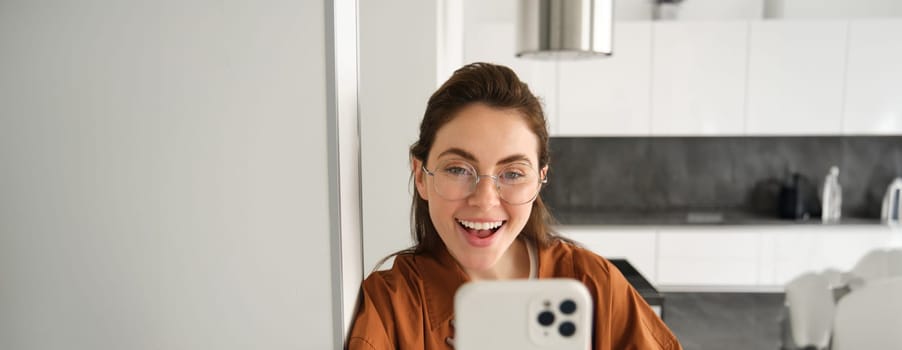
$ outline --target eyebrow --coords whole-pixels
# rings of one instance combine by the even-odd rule
[[[472,162],[477,162],[476,157],[471,153],[459,148],[453,147],[441,152],[438,156],[438,158],[448,155],[456,155],[461,157]],[[504,164],[513,162],[518,161],[525,161],[531,165],[531,161],[526,155],[522,154],[515,154],[504,158],[498,161],[497,164]]]

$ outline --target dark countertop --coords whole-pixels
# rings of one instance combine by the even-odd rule
[[[819,217],[804,220],[790,220],[764,216],[746,212],[732,211],[721,212],[713,211],[691,211],[631,212],[578,212],[572,211],[570,212],[555,212],[554,216],[561,225],[585,226],[592,225],[634,225],[638,226],[647,225],[671,225],[675,226],[684,225],[823,225]],[[881,220],[874,218],[844,218],[837,224],[830,225],[881,225]]]

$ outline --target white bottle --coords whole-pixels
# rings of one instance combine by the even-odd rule
[[[841,216],[842,197],[841,188],[838,180],[839,170],[837,166],[832,166],[828,174],[825,178],[822,196],[822,222],[827,223],[835,223],[839,221]]]
[[[888,187],[885,195],[883,201],[881,213],[881,217],[882,221],[890,225],[902,225],[902,177],[896,177]]]

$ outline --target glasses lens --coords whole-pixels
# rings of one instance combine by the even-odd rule
[[[493,177],[501,199],[510,204],[523,204],[529,202],[535,198],[540,190],[541,182],[537,171],[526,164],[513,164],[505,167]],[[465,162],[459,161],[448,161],[441,164],[433,171],[434,189],[442,197],[449,200],[457,200],[465,198],[474,192],[479,175],[473,166]],[[485,174],[480,177],[490,177]]]
[[[457,200],[465,198],[472,192],[472,188],[475,183],[476,175],[475,169],[467,163],[458,161],[442,162],[434,171],[434,187],[437,193],[444,198],[450,200]]]
[[[515,164],[506,167],[499,172],[496,180],[501,198],[511,204],[523,204],[529,202],[535,198],[540,188],[540,180],[537,171],[531,167],[525,164]]]

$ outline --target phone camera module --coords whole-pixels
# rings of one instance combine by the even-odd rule
[[[575,312],[577,306],[575,302],[571,300],[567,299],[562,302],[559,306],[560,311],[565,314],[569,315]]]
[[[548,311],[542,311],[538,316],[538,322],[543,326],[549,326],[553,324],[555,319],[555,315],[552,312]]]
[[[566,322],[561,323],[559,327],[558,328],[559,333],[563,336],[566,337],[571,337],[576,331],[576,325],[569,321],[564,321]]]

